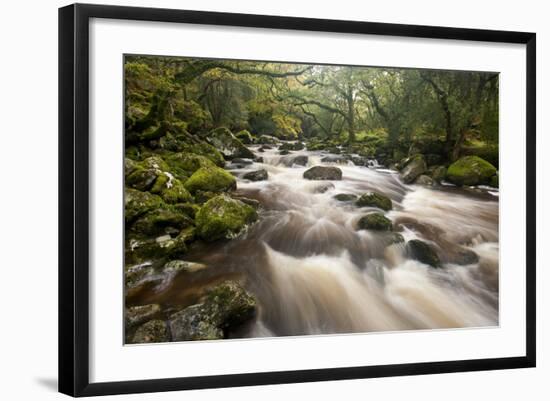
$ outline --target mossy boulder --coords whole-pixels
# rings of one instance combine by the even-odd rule
[[[178,232],[182,229],[193,225],[193,219],[180,209],[171,205],[164,204],[164,205],[149,211],[137,219],[135,221],[130,227],[129,232],[144,236],[154,236],[161,235],[173,232]]]
[[[169,165],[170,171],[177,179],[184,181],[188,179],[194,172],[203,167],[217,167],[210,159],[205,156],[189,153],[181,152],[179,153],[175,153],[165,157],[166,160]]]
[[[252,181],[258,181],[267,180],[268,178],[268,172],[264,169],[259,169],[261,170],[252,171],[244,174],[243,177],[244,179]]]
[[[356,206],[361,207],[375,207],[383,210],[388,211],[392,209],[392,203],[391,199],[386,196],[376,192],[369,192],[362,195],[356,202]]]
[[[340,194],[336,194],[333,198],[341,202],[351,202],[356,200],[357,199],[357,195],[351,194],[341,193]]]
[[[237,235],[249,224],[257,220],[258,216],[255,208],[248,205],[238,200],[233,199],[226,195],[219,195],[207,201],[201,208],[196,216],[197,233],[199,237],[207,241],[214,241],[226,238],[231,238]]]
[[[126,238],[125,249],[125,262],[139,266],[143,265],[144,263],[153,261],[157,262],[177,258],[184,256],[187,251],[187,245],[194,237],[194,227],[189,226],[174,235],[165,234],[152,238],[131,234]],[[127,270],[127,286],[132,287],[140,283],[144,280],[151,281],[153,272],[148,267],[132,274]]]
[[[209,290],[201,299],[199,303],[188,307],[170,317],[169,323],[173,341],[204,340],[213,340],[227,338],[230,333],[256,317],[256,299],[237,283],[233,281],[227,281]]]
[[[357,229],[360,230],[389,231],[392,231],[392,222],[381,213],[370,213],[360,218],[357,224]]]
[[[304,178],[310,180],[342,180],[342,170],[339,168],[331,166],[314,166],[304,172],[303,175]]]
[[[254,142],[254,138],[250,133],[249,131],[245,129],[246,130],[242,130],[235,134],[235,137],[240,140],[243,144],[253,144]]]
[[[138,344],[145,343],[153,343],[166,342],[170,341],[168,329],[166,324],[164,321],[156,319],[157,320],[152,320],[138,327],[131,339],[130,343]]]
[[[184,184],[185,189],[186,189],[193,194],[199,191],[204,192],[221,192],[233,190],[236,188],[236,181],[235,177],[225,170],[214,166],[209,167],[202,167],[195,171]]]
[[[159,208],[163,205],[162,199],[159,196],[146,192],[139,191],[131,188],[125,188],[125,219],[126,223],[132,222],[137,218],[152,210]]]
[[[410,184],[414,182],[420,175],[424,174],[427,170],[427,166],[423,156],[421,155],[416,155],[403,162],[404,167],[401,172],[401,178],[405,184]]]
[[[219,150],[226,159],[241,158],[254,158],[254,154],[238,139],[232,134],[230,130],[224,127],[220,127],[211,131],[206,138],[208,142]]]
[[[279,141],[277,138],[269,135],[262,135],[260,136],[259,136],[256,142],[260,144],[274,145],[280,142]],[[270,148],[265,148],[268,149]]]
[[[477,156],[466,156],[461,158],[449,166],[446,177],[450,182],[460,186],[465,185],[470,186],[486,184],[490,184],[490,179],[496,174],[497,170],[493,165]]]
[[[422,263],[429,265],[433,267],[441,267],[441,262],[438,255],[435,251],[432,246],[421,240],[414,239],[407,242],[406,248],[406,252],[408,256],[412,259],[417,260]]]

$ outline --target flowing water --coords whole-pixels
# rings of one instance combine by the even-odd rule
[[[260,220],[239,237],[225,244],[216,244],[193,251],[189,256],[191,260],[205,263],[210,267],[194,274],[193,282],[186,277],[175,279],[171,287],[148,301],[165,302],[193,302],[194,287],[229,277],[240,277],[248,288],[257,298],[260,306],[257,320],[236,335],[242,337],[274,336],[489,326],[498,324],[498,189],[467,190],[446,186],[431,189],[414,185],[404,185],[396,172],[380,168],[356,166],[350,161],[344,164],[322,163],[323,153],[303,151],[282,157],[274,148],[260,153],[257,146],[251,148],[264,162],[245,165],[230,163],[228,169],[238,177],[238,196],[255,199],[261,202]],[[443,263],[443,268],[433,268],[406,257],[404,243],[392,244],[392,234],[355,229],[357,220],[374,208],[357,208],[352,202],[340,202],[333,198],[335,194],[343,193],[360,195],[372,189],[393,199],[393,210],[386,214],[406,241],[415,238],[428,242],[437,249]],[[336,165],[344,172],[342,181],[311,181],[303,179],[302,172],[314,165]],[[268,170],[269,180],[252,182],[240,178],[243,174],[261,168]],[[478,262],[465,265],[458,256],[465,249],[470,249],[480,257]],[[291,159],[299,155],[308,156],[307,166],[294,165]]]

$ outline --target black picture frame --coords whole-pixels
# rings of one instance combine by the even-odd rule
[[[535,311],[536,251],[536,198],[535,166],[536,162],[536,37],[534,33],[347,21],[195,11],[98,5],[75,4],[59,8],[59,391],[72,396],[87,396],[164,391],[351,379],[534,367],[536,363],[536,315]],[[89,178],[89,122],[88,118],[89,102],[89,23],[91,18],[150,21],[342,33],[492,42],[522,44],[526,46],[526,149],[527,153],[526,180],[526,234],[526,352],[524,356],[515,357],[387,365],[223,375],[114,382],[90,383],[89,378]]]

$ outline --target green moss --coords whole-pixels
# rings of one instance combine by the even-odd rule
[[[357,196],[353,194],[340,193],[335,195],[334,198],[335,199],[341,202],[349,202],[353,201],[357,199]]]
[[[374,192],[364,193],[356,202],[357,207],[375,207],[387,211],[392,209],[392,203],[391,199],[381,194]]]
[[[231,198],[225,195],[220,195],[211,199],[204,204],[196,215],[197,234],[203,239],[207,241],[213,241],[225,238],[231,238],[240,233],[245,226],[257,220],[258,216],[256,210],[252,207],[240,201]]]
[[[188,178],[201,167],[215,167],[215,164],[205,156],[189,153],[181,152],[172,154],[166,157],[166,160],[170,167],[170,170],[177,179],[184,181]]]
[[[162,235],[167,233],[167,229],[176,230],[180,230],[193,224],[192,219],[177,208],[170,205],[164,205],[148,212],[136,220],[131,227],[130,232],[138,234],[148,236]]]
[[[254,138],[253,137],[248,130],[242,130],[235,134],[235,137],[240,140],[243,144],[251,144],[254,142]]]
[[[151,189],[150,190],[151,193],[158,194],[162,192],[166,187],[167,182],[168,183],[169,179],[168,175],[164,174],[160,174],[155,181]]]
[[[189,202],[193,201],[193,197],[189,192],[183,185],[180,180],[174,178],[170,181],[168,181],[162,190],[161,195],[164,201],[171,204]]]
[[[125,188],[125,221],[128,223],[133,221],[140,216],[163,205],[162,199],[159,196],[129,188]]]
[[[192,176],[185,182],[184,187],[193,194],[198,191],[205,191],[220,192],[232,190],[236,188],[236,179],[229,172],[217,167],[202,167],[194,172]]]
[[[473,185],[488,184],[492,176],[496,174],[496,169],[493,165],[477,156],[464,156],[449,166],[446,177],[451,182],[457,185]]]
[[[357,224],[357,228],[360,230],[364,229],[364,230],[387,231],[392,231],[392,224],[391,220],[390,220],[380,213],[371,213],[360,218]]]

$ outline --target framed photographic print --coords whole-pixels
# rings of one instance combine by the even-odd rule
[[[59,9],[59,261],[59,391],[74,396],[83,396],[529,367],[535,366],[535,33],[531,33],[80,4]]]

